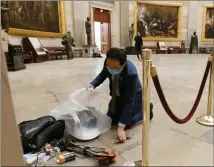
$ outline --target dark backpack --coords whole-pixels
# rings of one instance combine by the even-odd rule
[[[22,122],[18,125],[20,133],[23,149],[24,153],[26,153],[40,150],[45,144],[55,139],[59,139],[63,137],[65,126],[65,122],[64,120],[60,120],[56,121],[56,119],[54,117],[50,116],[43,116],[45,117],[41,117],[35,120],[26,121]]]
[[[64,45],[68,44],[68,41],[66,37],[64,37],[61,42],[62,45]]]

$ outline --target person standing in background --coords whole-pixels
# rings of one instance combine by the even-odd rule
[[[189,54],[198,54],[198,38],[196,34],[196,33],[195,31],[191,37],[190,45]]]
[[[66,35],[62,38],[62,43],[61,41],[62,45],[66,46],[65,47],[65,49],[67,56],[68,61],[69,59],[73,59],[73,55],[72,46],[75,47],[74,43],[74,39],[71,35],[71,33],[69,30]]]
[[[142,37],[141,37],[139,32],[138,32],[134,39],[135,41],[135,46],[137,54],[138,60],[141,60],[142,58],[141,56],[141,59],[140,59],[142,47],[143,46],[143,42]]]

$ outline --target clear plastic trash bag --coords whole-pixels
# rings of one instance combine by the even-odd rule
[[[56,118],[56,120],[65,120],[66,127],[65,128],[65,135],[71,135],[76,138],[80,140],[90,140],[95,138],[101,134],[109,130],[111,126],[111,118],[106,115],[106,114],[101,112],[101,97],[97,91],[93,89],[87,89],[83,88],[77,90],[70,95],[68,101],[64,103],[59,105],[54,109],[50,111],[49,115],[50,115]]]

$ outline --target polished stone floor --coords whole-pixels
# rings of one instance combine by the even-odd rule
[[[92,79],[97,75],[102,68],[104,59],[100,58],[95,59],[79,58],[72,60],[60,60],[34,64],[28,64],[25,70],[14,72],[9,72],[9,75],[17,123],[27,120],[32,119],[48,114],[49,110],[53,108],[60,103],[66,101],[70,93],[77,89],[87,86]],[[206,112],[208,89],[208,83],[206,86],[201,101],[195,114],[189,122],[183,125],[176,124],[171,120],[165,112],[160,102],[156,92],[152,83],[151,100],[154,104],[154,118],[151,123],[150,140],[149,148],[150,152],[150,163],[160,165],[178,165],[176,166],[193,165],[201,166],[204,165],[213,165],[213,128],[200,125],[196,123],[196,118]],[[207,61],[207,55],[153,55],[153,63],[157,68],[162,86],[169,104],[175,114],[180,117],[185,117],[190,110],[196,97],[200,85]],[[115,145],[111,144],[111,140],[115,139],[115,133],[112,129],[98,138],[87,143],[89,145],[120,151],[115,166],[123,165],[127,161],[135,161],[141,159],[141,123],[127,132],[133,137],[124,144]],[[102,112],[106,112],[109,99],[108,90],[108,80],[99,88],[102,98]],[[97,161],[90,159],[78,159],[75,161],[64,164],[69,166],[73,165],[98,166]],[[142,75],[142,62],[138,61],[135,55],[128,58],[136,65],[141,81]],[[55,160],[47,162],[52,165],[56,165]]]

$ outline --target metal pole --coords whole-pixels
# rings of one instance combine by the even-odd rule
[[[210,75],[209,86],[208,99],[207,112],[207,116],[211,116],[212,112],[212,101],[213,95],[212,97],[213,89],[213,78],[212,80],[213,76],[212,78],[213,74],[213,66],[211,66]]]
[[[212,112],[213,112],[211,116],[214,117],[214,46],[212,49],[212,80],[213,84],[212,87],[212,91],[213,95],[212,93],[213,97],[212,96],[213,100],[211,103],[212,103]]]
[[[143,64],[143,94],[142,92],[143,100],[143,111],[142,109],[143,115],[143,119],[142,138],[142,166],[149,166],[149,135],[150,117],[150,94],[151,80],[151,76],[150,71],[151,63],[152,51],[149,49],[144,49],[142,50]]]
[[[212,61],[211,69],[210,71],[209,88],[208,97],[207,110],[206,114],[203,115],[196,119],[196,121],[200,124],[207,126],[214,126],[214,119],[212,115],[213,108],[214,92],[213,93],[214,89],[214,49],[212,49],[212,53],[210,57],[209,56],[209,61]]]

